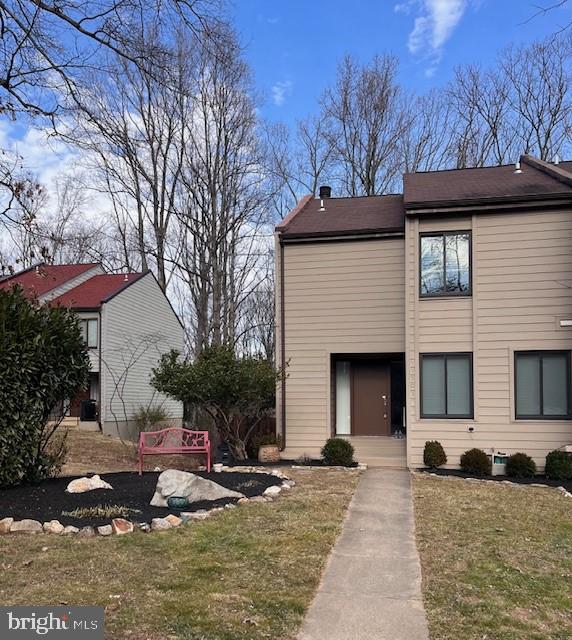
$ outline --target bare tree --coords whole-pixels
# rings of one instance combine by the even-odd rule
[[[138,256],[138,267],[144,270],[152,268],[162,289],[167,290],[169,275],[169,234],[175,211],[175,205],[184,159],[185,132],[186,122],[192,111],[192,56],[190,47],[182,35],[175,32],[173,36],[176,43],[167,85],[159,82],[150,71],[156,60],[151,54],[147,62],[148,70],[118,57],[111,82],[96,84],[81,97],[76,128],[68,135],[95,159],[101,185],[111,199],[116,230],[121,240],[126,260],[131,263],[133,252]],[[158,32],[150,29],[147,35],[149,52],[154,50]],[[78,142],[78,128],[81,134]]]
[[[270,231],[267,227],[269,199],[263,153],[257,133],[257,121],[250,76],[247,67],[242,59],[235,35],[229,30],[224,34],[225,42],[224,56],[220,47],[216,57],[207,49],[198,47],[197,84],[192,114],[187,124],[185,143],[185,158],[182,174],[180,207],[178,218],[183,230],[180,257],[177,264],[183,281],[193,302],[192,331],[194,338],[194,351],[199,352],[207,345],[233,344],[242,306],[248,297],[262,282],[257,267],[260,258],[266,254]]]
[[[394,188],[400,175],[401,165],[398,152],[400,138],[410,125],[410,117],[402,91],[396,81],[397,59],[387,55],[382,57],[376,56],[368,65],[361,65],[348,55],[339,64],[336,84],[326,91],[322,100],[323,111],[328,120],[328,137],[334,150],[336,166],[339,172],[342,189],[349,195],[374,195],[384,193]]]

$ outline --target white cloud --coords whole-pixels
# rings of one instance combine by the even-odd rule
[[[293,87],[293,83],[289,79],[284,81],[280,81],[273,85],[271,89],[272,99],[275,105],[279,107],[283,105],[287,96],[291,95]]]
[[[409,35],[408,42],[409,51],[413,54],[439,61],[443,47],[459,24],[468,7],[470,0],[409,0],[395,5],[394,10],[408,15],[415,11],[415,18],[413,28]]]

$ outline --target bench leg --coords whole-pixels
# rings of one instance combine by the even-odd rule
[[[207,472],[210,473],[211,469],[211,452],[210,445],[207,450]]]
[[[139,475],[141,476],[143,472],[143,455],[141,451],[139,453],[139,462],[138,467]]]

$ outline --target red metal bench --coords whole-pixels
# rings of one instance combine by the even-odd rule
[[[168,428],[163,430],[152,432],[144,432],[140,433],[138,450],[139,458],[139,475],[142,475],[143,469],[143,455],[194,454],[206,454],[206,461],[207,471],[210,472],[211,468],[211,445],[208,431],[195,431],[182,428]]]

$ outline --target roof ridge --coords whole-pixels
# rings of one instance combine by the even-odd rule
[[[521,162],[525,163],[534,168],[543,172],[556,180],[565,184],[568,186],[572,186],[572,173],[559,166],[527,154],[523,154],[521,157]]]

